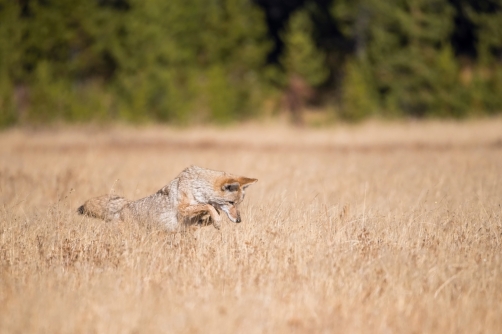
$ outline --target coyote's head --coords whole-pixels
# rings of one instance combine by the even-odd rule
[[[225,212],[231,221],[237,223],[241,223],[241,218],[239,209],[239,205],[243,200],[245,196],[245,192],[246,188],[258,181],[257,179],[244,177],[235,177],[226,177],[219,180],[216,185],[216,188],[220,194],[219,198],[212,203],[214,207]]]

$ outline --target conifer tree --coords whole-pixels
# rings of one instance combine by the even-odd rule
[[[459,74],[457,68],[445,68],[443,58],[449,57],[447,61],[454,61],[452,54],[448,52],[450,35],[453,28],[453,9],[448,2],[440,0],[393,0],[384,2],[375,0],[362,0],[354,2],[340,0],[333,8],[333,14],[343,23],[345,33],[353,38],[360,58],[364,59],[372,70],[372,77],[381,96],[383,107],[387,112],[421,116],[440,113],[453,114],[460,114],[465,110],[450,97],[445,97],[451,89],[451,82],[456,82]],[[444,82],[444,76],[449,76],[448,80]],[[439,86],[442,81],[445,86]]]
[[[131,13],[128,14],[123,43],[124,56],[119,58],[120,76],[117,80],[117,87],[125,96],[130,105],[141,105],[142,109],[150,110],[155,118],[185,122],[199,118],[213,119],[224,122],[238,117],[250,107],[252,92],[259,90],[260,72],[270,45],[267,39],[264,22],[260,11],[246,0],[203,1],[199,0],[174,0],[170,1],[154,0],[148,2],[131,0]],[[139,87],[143,87],[143,94],[139,95],[134,94]],[[134,108],[127,113],[132,114],[138,111]],[[139,54],[137,50],[149,50]]]
[[[15,108],[15,103],[14,99],[15,89],[14,84],[19,68],[21,53],[21,47],[22,27],[19,21],[19,8],[12,1],[4,0],[0,0],[0,127],[8,126],[16,122],[18,118]]]
[[[473,95],[473,104],[476,109],[475,112],[485,111],[491,114],[502,112],[502,71],[502,2],[494,0],[489,0],[479,3],[475,3],[477,10],[473,6],[466,5],[464,7],[470,19],[475,23],[478,28],[477,33],[477,47],[478,57],[474,72],[474,81],[471,88]]]
[[[302,109],[305,102],[313,93],[312,89],[324,83],[327,79],[329,75],[329,70],[326,63],[326,54],[315,45],[312,36],[313,28],[311,20],[306,10],[301,10],[296,12],[291,16],[283,38],[285,46],[283,55],[281,58],[281,64],[285,71],[285,76],[282,84],[286,86],[286,99],[288,107],[291,111],[294,123],[301,125],[303,122]]]
[[[310,86],[315,87],[321,85],[328,78],[329,72],[326,63],[326,54],[316,46],[312,37],[313,27],[309,16],[306,10],[301,10],[296,12],[290,17],[288,26],[284,35],[285,50],[281,62],[288,76],[297,75],[307,82]]]

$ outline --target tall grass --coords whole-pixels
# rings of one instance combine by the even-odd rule
[[[495,333],[502,329],[502,206],[502,122],[494,120],[473,123],[375,124],[311,131],[286,129],[281,127],[179,130],[164,128],[130,129],[59,129],[48,131],[11,130],[0,135],[0,332],[103,333],[165,332],[170,333],[386,332]],[[138,199],[159,189],[190,163],[258,178],[259,182],[249,188],[243,207],[242,224],[224,223],[220,232],[209,226],[188,234],[169,234],[158,226],[108,223],[76,215],[76,208],[87,198],[111,192]]]

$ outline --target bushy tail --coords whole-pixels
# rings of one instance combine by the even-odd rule
[[[77,209],[77,213],[81,215],[87,214],[86,213],[86,211],[84,205],[82,205]]]
[[[79,214],[97,218],[102,219],[106,221],[109,221],[120,218],[120,212],[123,208],[129,201],[122,197],[106,195],[98,197],[94,198],[87,201],[81,206],[76,210]]]

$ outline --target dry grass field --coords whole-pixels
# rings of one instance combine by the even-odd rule
[[[245,125],[227,129],[201,128],[184,130],[159,127],[135,128],[56,128],[48,130],[17,129],[0,132],[0,333],[441,333],[501,333],[502,327],[502,119],[466,122],[384,123],[297,130],[278,125]],[[209,226],[188,234],[169,234],[157,226],[107,223],[75,214],[76,208],[90,197],[114,192],[135,200],[155,192],[191,163],[260,179],[248,191],[242,210],[241,225],[225,220],[220,231]]]

